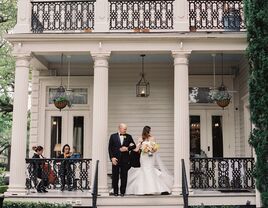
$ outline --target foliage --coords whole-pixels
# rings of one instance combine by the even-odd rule
[[[68,98],[65,96],[61,96],[54,98],[54,102],[63,102],[67,101],[68,103]]]
[[[5,185],[5,168],[0,168],[0,186]]]
[[[55,204],[50,203],[46,203],[38,202],[39,203],[33,202],[18,202],[8,201],[4,201],[3,206],[3,208],[70,208],[73,206],[65,204],[61,204],[53,203]]]
[[[222,91],[224,90],[215,90],[210,92],[210,96],[213,101],[229,100],[232,98],[232,97],[230,93],[226,90]]]
[[[247,31],[247,37],[248,43],[247,54],[249,62],[250,71],[249,84],[249,97],[251,116],[251,120],[255,127],[251,134],[249,142],[254,147],[257,157],[256,166],[254,174],[256,178],[256,185],[261,194],[261,196],[263,207],[268,207],[268,160],[268,90],[268,86],[267,82],[268,78],[268,24],[267,26],[268,18],[268,1],[258,0],[244,0],[245,6],[245,12]]]

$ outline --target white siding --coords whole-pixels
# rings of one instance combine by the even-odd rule
[[[123,122],[128,125],[128,133],[132,135],[135,142],[141,134],[142,130],[145,125],[148,125],[152,127],[152,132],[160,146],[160,153],[163,161],[170,171],[173,172],[173,157],[174,149],[173,145],[174,141],[173,132],[173,124],[174,120],[173,107],[173,67],[169,65],[163,64],[153,65],[145,64],[145,77],[150,82],[151,92],[150,96],[147,98],[142,98],[136,97],[136,85],[140,78],[140,65],[134,65],[130,64],[126,65],[111,65],[109,71],[109,112],[108,116],[109,134],[116,132],[119,123]],[[111,166],[109,162],[109,172],[111,172]]]

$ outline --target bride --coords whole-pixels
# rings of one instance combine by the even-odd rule
[[[151,194],[160,194],[164,192],[171,193],[171,188],[173,184],[173,179],[163,164],[158,153],[159,146],[155,141],[154,137],[150,135],[151,128],[148,126],[144,126],[142,134],[142,138],[140,138],[136,148],[134,151],[140,152],[140,168],[131,168],[128,172],[128,179],[126,191],[126,194],[140,195]]]

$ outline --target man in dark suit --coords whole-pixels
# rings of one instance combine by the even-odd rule
[[[126,133],[127,129],[127,125],[122,123],[121,123],[118,128],[118,132],[113,134],[110,136],[109,145],[109,153],[110,159],[112,163],[112,184],[115,197],[116,196],[118,196],[118,188],[119,174],[120,176],[121,181],[120,190],[120,196],[124,196],[126,188],[128,172],[128,170],[130,166],[130,160],[129,153],[131,150],[136,148],[136,146],[131,135],[127,134]]]

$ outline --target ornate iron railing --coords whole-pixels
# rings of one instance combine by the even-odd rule
[[[255,182],[253,176],[254,162],[254,158],[190,158],[191,164],[190,176],[191,178],[190,182],[193,189],[206,189],[229,190],[250,190],[255,189]]]
[[[68,31],[83,30],[94,29],[94,4],[96,0],[79,0],[77,1],[36,1],[32,1],[32,18],[31,25],[33,33],[41,33],[45,31]]]
[[[243,0],[205,0],[207,1],[201,0],[189,0],[189,22],[191,31],[200,30],[220,30],[220,29],[228,31],[238,31],[241,29],[245,29],[244,8]]]
[[[160,30],[167,29],[173,29],[173,4],[174,0],[147,0],[143,1],[133,0],[109,0],[110,6],[110,30],[120,30],[143,29],[156,29]]]
[[[98,190],[98,174],[99,170],[98,172],[99,166],[99,160],[96,161],[95,172],[93,185],[92,200],[92,208],[97,208],[97,204]]]
[[[91,169],[91,159],[46,159],[32,158],[30,159],[26,159],[26,189],[30,190],[31,189],[37,189],[38,185],[41,181],[45,187],[51,189],[70,190],[68,191],[75,190],[81,190],[81,191],[90,189]]]

